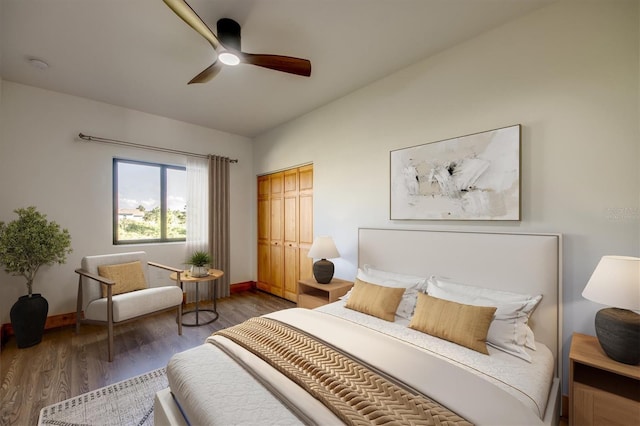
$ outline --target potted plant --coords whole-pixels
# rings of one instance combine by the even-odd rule
[[[4,267],[6,272],[18,276],[23,276],[26,280],[28,294],[20,297],[11,309],[10,314],[14,334],[19,348],[26,348],[37,344],[41,342],[48,311],[48,301],[39,294],[33,294],[33,282],[41,266],[66,263],[66,257],[71,251],[71,239],[67,229],[63,229],[55,222],[47,220],[45,215],[37,211],[34,206],[13,210],[19,218],[8,223],[0,222],[0,265]]]
[[[205,251],[194,251],[191,256],[186,263],[191,265],[190,275],[194,277],[204,277],[208,275],[208,268],[211,264],[211,257],[209,253]]]

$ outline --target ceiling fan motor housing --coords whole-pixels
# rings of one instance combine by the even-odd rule
[[[235,21],[231,19],[227,18],[223,18],[217,21],[217,36],[221,43],[227,48],[233,49],[241,52],[241,28],[239,24]]]

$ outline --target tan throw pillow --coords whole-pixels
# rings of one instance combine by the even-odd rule
[[[488,331],[497,307],[488,307],[468,305],[436,298],[423,293],[419,293],[414,315],[408,327],[456,343],[484,354],[489,354],[485,343]]]
[[[355,283],[345,307],[351,309],[389,321],[393,322],[395,318],[395,313],[402,299],[405,289],[403,288],[395,288],[382,286],[362,281],[356,278]]]
[[[141,261],[137,261],[128,263],[109,265],[104,265],[98,266],[98,274],[103,277],[110,279],[115,282],[115,284],[112,289],[112,294],[114,295],[146,288],[147,284],[142,267]],[[107,297],[107,285],[102,285],[102,293],[103,297]]]

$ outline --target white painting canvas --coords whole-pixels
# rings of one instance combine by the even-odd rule
[[[520,125],[512,126],[393,151],[390,152],[391,194],[390,219],[395,220],[443,220],[520,220]]]

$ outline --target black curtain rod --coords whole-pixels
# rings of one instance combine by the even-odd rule
[[[130,147],[140,149],[183,155],[202,158],[209,158],[210,155],[195,153],[167,148],[157,147],[124,141],[93,136],[80,133],[77,136],[84,141],[97,142]],[[238,163],[238,159],[229,159],[229,163]]]

